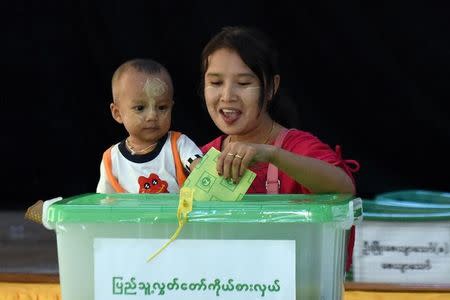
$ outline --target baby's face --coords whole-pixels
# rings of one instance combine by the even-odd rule
[[[157,141],[169,131],[171,123],[171,113],[173,105],[173,95],[172,86],[169,77],[165,72],[151,75],[140,72],[130,69],[123,74],[115,84],[114,89],[115,102],[111,107],[114,118],[120,123],[123,123],[129,134],[134,144],[143,146]]]

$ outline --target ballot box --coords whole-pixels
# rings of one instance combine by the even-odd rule
[[[59,200],[46,207],[43,216],[43,224],[56,232],[59,270],[63,300],[116,299],[276,299],[342,299],[347,236],[352,225],[361,221],[361,199],[348,195],[335,194],[321,195],[246,195],[238,202],[214,201],[193,201],[193,208],[178,236],[165,245],[179,228],[180,220],[177,216],[178,194],[85,194]],[[148,262],[149,257],[164,245],[168,246]]]
[[[442,207],[412,201],[412,206],[404,205],[408,202],[401,200],[397,205],[391,200],[385,202],[363,199],[363,221],[356,226],[356,238],[353,256],[353,267],[352,272],[353,280],[357,282],[366,282],[410,284],[450,284],[450,209]]]

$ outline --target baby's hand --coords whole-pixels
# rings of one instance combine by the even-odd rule
[[[189,166],[189,170],[191,173],[199,162],[200,162],[202,158],[201,157],[197,157],[199,158],[194,159]]]
[[[217,170],[218,174],[223,176],[226,178],[232,178],[233,182],[238,183],[247,168],[254,163],[259,162],[270,162],[277,148],[273,146],[264,144],[254,144],[238,142],[231,142],[223,150],[217,161]]]

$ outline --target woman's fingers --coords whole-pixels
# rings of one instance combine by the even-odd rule
[[[255,153],[255,151],[251,151],[242,156],[244,157],[241,160],[241,166],[239,170],[239,177],[242,177],[244,174],[246,170],[250,165],[254,157]]]
[[[226,147],[218,158],[217,167],[218,174],[223,176],[226,178],[231,178],[233,182],[237,183],[243,175],[245,171],[248,167],[253,159],[256,153],[256,149],[249,144],[239,143],[231,143]]]
[[[217,169],[217,173],[222,176],[224,175],[224,161],[227,156],[234,156],[234,154],[230,152],[229,152],[225,149],[224,149],[219,156],[217,160],[216,169]]]
[[[230,151],[225,154],[223,161],[223,172],[222,176],[223,176],[226,178],[231,178],[232,166],[235,157],[235,153]]]
[[[242,166],[243,157],[244,159],[245,155],[246,154],[241,152],[243,151],[236,153],[232,162],[231,169],[231,176],[233,180],[233,182],[238,183],[240,178],[240,170],[245,167],[244,166]]]

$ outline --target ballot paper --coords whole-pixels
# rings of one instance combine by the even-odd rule
[[[231,179],[227,179],[222,176],[218,175],[216,167],[218,156],[219,158],[220,153],[217,149],[211,148],[203,157],[199,163],[187,178],[182,187],[188,187],[194,189],[194,199],[200,201],[238,201],[242,199],[256,176],[255,173],[247,169],[240,180],[236,185]]]

